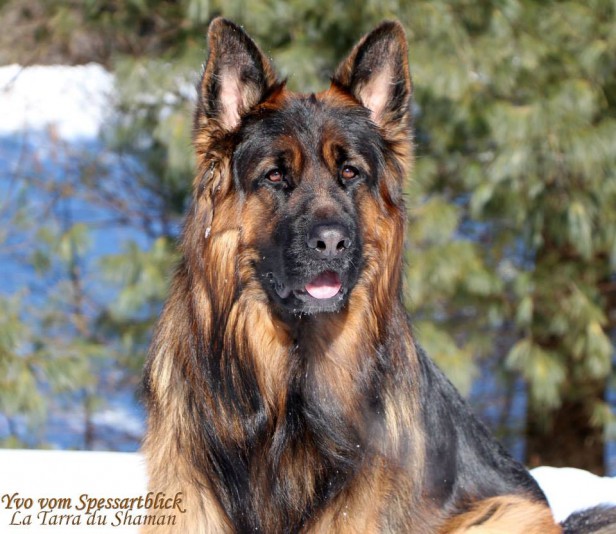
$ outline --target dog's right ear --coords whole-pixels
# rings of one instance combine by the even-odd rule
[[[408,63],[408,51],[405,33],[401,23],[394,21],[385,21],[361,39],[348,56],[339,66],[334,76],[333,83],[349,92],[365,107],[370,110],[373,121],[383,127],[395,130],[401,127],[407,130],[410,113],[410,99],[412,87]]]
[[[210,24],[208,34],[209,55],[200,85],[200,92],[195,125],[198,127],[209,121],[215,121],[222,130],[228,132],[234,130],[239,124],[242,116],[260,102],[269,90],[276,82],[275,72],[270,62],[248,35],[238,26],[231,22],[222,18],[216,18]]]

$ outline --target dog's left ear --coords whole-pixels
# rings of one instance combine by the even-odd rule
[[[370,110],[374,122],[382,127],[393,126],[397,123],[406,126],[409,118],[409,110],[412,87],[408,64],[408,50],[405,33],[401,23],[394,21],[386,21],[362,38],[349,55],[339,66],[333,78],[333,84],[351,93],[362,105]]]

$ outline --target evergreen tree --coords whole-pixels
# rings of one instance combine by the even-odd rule
[[[613,5],[606,2],[482,2],[413,3],[411,20],[424,22],[411,26],[411,53],[420,111],[417,122],[419,154],[416,179],[411,191],[412,199],[420,199],[410,233],[425,248],[421,254],[411,247],[410,302],[434,324],[434,319],[447,334],[432,335],[440,343],[452,337],[466,354],[493,354],[525,379],[529,398],[527,422],[527,459],[531,464],[574,465],[602,473],[604,429],[611,416],[605,401],[605,388],[611,372],[613,348],[608,335],[614,324],[616,182],[614,173],[616,152],[615,83],[616,36],[609,21],[614,17]]]

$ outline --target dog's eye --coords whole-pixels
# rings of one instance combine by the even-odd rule
[[[341,177],[344,181],[350,181],[357,177],[359,175],[359,171],[355,168],[351,166],[347,165],[343,166],[340,173]]]
[[[284,178],[284,175],[281,169],[276,168],[269,171],[265,176],[265,178],[269,181],[273,183],[279,183],[283,182]]]

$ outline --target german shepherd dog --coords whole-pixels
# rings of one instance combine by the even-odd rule
[[[411,83],[405,34],[399,22],[385,22],[363,38],[339,66],[328,89],[318,94],[295,94],[277,79],[270,61],[240,27],[219,17],[209,28],[209,55],[201,81],[194,123],[194,142],[198,163],[193,202],[185,223],[181,247],[183,255],[151,347],[144,378],[149,419],[144,448],[152,490],[172,495],[182,492],[184,510],[171,527],[151,527],[151,531],[187,534],[240,533],[348,533],[561,532],[538,485],[525,469],[497,443],[415,341],[401,297],[406,217],[402,191],[413,161],[410,122]]]

